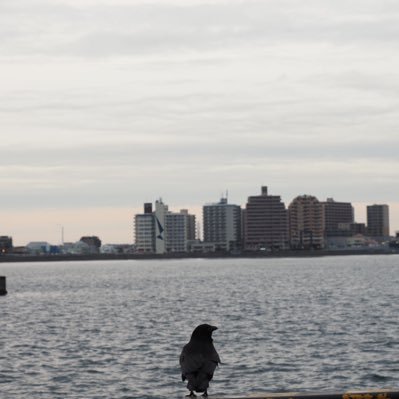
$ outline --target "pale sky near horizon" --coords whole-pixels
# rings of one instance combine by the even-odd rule
[[[230,202],[244,205],[248,196],[259,194],[261,185],[267,185],[271,194],[281,195],[286,205],[299,194],[311,194],[324,201],[327,197],[354,203],[356,220],[364,223],[366,204],[385,203],[390,205],[391,233],[399,229],[399,2],[382,0],[149,0],[1,0],[0,5],[0,180],[1,186],[0,235],[11,235],[16,246],[39,240],[59,244],[62,225],[66,241],[76,241],[83,235],[97,235],[105,242],[132,242],[133,214],[142,210],[142,204],[162,197],[172,210],[187,208],[199,216],[202,204],[216,201],[228,189]]]

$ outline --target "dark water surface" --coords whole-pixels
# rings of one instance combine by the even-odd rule
[[[219,330],[214,333],[214,342],[224,364],[216,371],[209,393],[241,395],[255,392],[333,390],[399,387],[399,255],[386,256],[356,256],[298,259],[272,259],[82,262],[0,264],[0,274],[7,276],[8,295],[0,298],[0,398],[180,398],[187,392],[180,378],[178,359],[180,351],[197,324],[207,322],[218,326]]]

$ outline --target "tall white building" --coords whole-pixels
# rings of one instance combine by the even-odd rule
[[[239,205],[228,204],[227,198],[223,198],[217,203],[203,205],[203,222],[204,242],[209,243],[214,243],[217,250],[230,251],[239,248],[241,245],[241,209]]]
[[[166,213],[165,222],[166,250],[166,252],[188,252],[188,241],[195,240],[195,215],[190,215],[187,210],[182,210],[178,213],[170,212]]]
[[[166,252],[166,247],[165,243],[166,239],[165,229],[166,215],[168,211],[168,206],[163,203],[161,199],[155,202],[155,211],[154,215],[155,221],[155,253],[162,254]]]
[[[135,239],[136,251],[142,253],[155,253],[155,226],[151,203],[144,203],[144,213],[135,215]]]
[[[161,199],[155,202],[155,211],[152,210],[152,204],[148,203],[144,204],[144,213],[135,215],[135,237],[136,251],[142,253],[150,253],[163,254],[167,252],[188,252],[188,241],[195,240],[195,216],[189,214],[187,210],[182,210],[178,213],[170,212]]]

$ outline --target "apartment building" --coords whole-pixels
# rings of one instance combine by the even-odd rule
[[[144,203],[144,213],[135,215],[134,227],[135,235],[135,241],[136,251],[140,253],[155,253],[155,222],[152,209],[152,203]]]
[[[188,252],[188,242],[194,240],[195,240],[195,215],[190,215],[187,210],[184,209],[179,212],[170,212],[166,213],[165,218],[165,248],[166,252]]]
[[[324,220],[323,207],[316,197],[308,195],[302,195],[296,197],[290,204],[288,208],[289,222],[289,235],[291,248],[296,249],[319,249],[324,247]]]
[[[203,206],[203,221],[204,243],[215,243],[215,250],[226,251],[231,251],[239,249],[241,246],[241,208],[239,205],[229,204],[227,198],[223,198],[217,203],[207,204]]]
[[[153,211],[152,203],[148,203],[144,204],[144,213],[135,215],[135,239],[136,251],[142,253],[150,253],[163,254],[169,252],[188,252],[187,243],[191,240],[195,240],[195,215],[190,215],[187,210],[182,210],[178,213],[171,212],[161,199],[155,201],[155,210]]]
[[[324,227],[325,234],[327,237],[342,236],[350,236],[351,234],[349,230],[340,228],[344,224],[350,224],[354,223],[354,212],[352,204],[349,202],[337,202],[332,198],[328,198],[327,201],[321,203],[323,207]]]
[[[267,186],[262,186],[260,195],[249,197],[245,208],[244,229],[244,248],[249,251],[258,250],[278,250],[288,248],[288,214],[285,205],[281,200],[281,197],[277,195],[269,195]]]
[[[390,233],[389,218],[389,206],[385,204],[381,205],[375,204],[367,206],[367,231],[369,236],[374,237],[388,237]]]

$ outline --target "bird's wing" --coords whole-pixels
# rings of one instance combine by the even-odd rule
[[[193,349],[188,343],[184,347],[180,356],[180,364],[183,376],[193,373],[197,372],[204,365],[205,359],[202,353]]]
[[[214,362],[218,363],[217,364],[221,363],[220,357],[219,356],[216,350],[212,344],[212,349],[210,359],[211,360]]]
[[[211,360],[207,360],[204,364],[202,368],[201,367],[201,372],[205,375],[208,381],[212,380],[214,372],[218,364],[216,361]]]
[[[221,363],[219,356],[213,345],[212,345],[209,351],[206,356],[206,360],[205,360],[203,365],[202,370],[207,376],[210,381],[213,377],[213,374],[215,370],[219,363]]]

